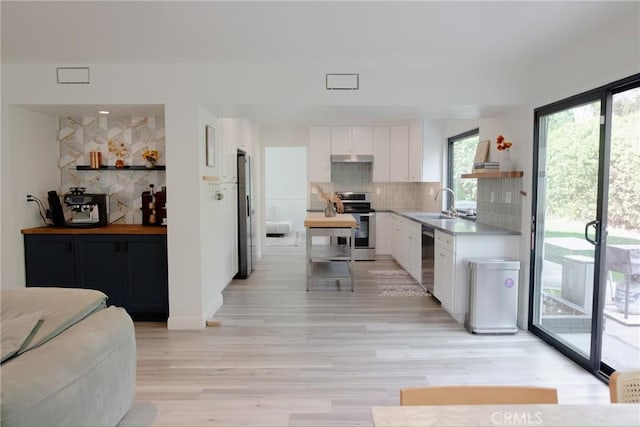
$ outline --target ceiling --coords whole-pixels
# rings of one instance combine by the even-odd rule
[[[1,63],[52,64],[92,64],[274,62],[313,62],[385,64],[409,63],[451,67],[484,64],[517,64],[521,66],[541,61],[555,51],[561,51],[605,26],[630,15],[639,15],[640,2],[634,1],[354,1],[292,1],[282,2],[260,1],[65,1],[5,1],[1,3]],[[457,107],[444,111],[424,111],[419,107],[372,107],[337,113],[334,107],[328,106],[323,113],[327,118],[351,116],[352,123],[360,115],[391,118],[411,115],[472,117],[497,110],[474,105]],[[234,106],[210,106],[220,113],[235,111],[263,120],[295,116],[318,117],[318,111],[307,111],[312,107]]]

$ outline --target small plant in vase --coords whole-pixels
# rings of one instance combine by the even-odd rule
[[[512,143],[508,141],[505,141],[505,137],[503,135],[499,135],[496,139],[497,146],[497,150],[502,153],[502,157],[500,160],[500,171],[504,172],[513,171],[514,167],[513,163],[510,158],[510,150]]]
[[[157,162],[159,159],[159,155],[157,150],[146,150],[142,153],[142,157],[146,162],[147,167],[151,168],[155,167]]]
[[[333,192],[328,195],[319,187],[316,187],[320,193],[320,197],[325,201],[326,205],[324,212],[325,216],[332,217],[336,215],[336,210],[338,214],[344,212],[344,206],[341,199],[335,194]]]

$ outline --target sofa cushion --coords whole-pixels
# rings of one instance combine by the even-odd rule
[[[0,334],[1,363],[10,358],[24,348],[28,346],[43,322],[41,312],[27,314],[11,319],[2,322],[2,326]]]
[[[30,288],[2,290],[2,296],[0,320],[4,326],[6,321],[35,313],[39,313],[43,321],[30,342],[19,349],[17,353],[22,353],[31,349],[38,347],[98,309],[106,307],[106,295],[99,291],[87,289],[59,288],[46,288],[30,287]]]

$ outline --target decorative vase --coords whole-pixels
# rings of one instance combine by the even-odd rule
[[[118,159],[117,161],[116,159],[115,166],[117,168],[124,168],[125,164],[124,165],[124,160],[120,159]]]
[[[324,213],[326,217],[335,217],[336,215],[336,210],[333,204],[328,202],[325,208]]]
[[[506,149],[501,151],[501,155],[502,157],[499,162],[499,171],[502,172],[509,172],[514,170],[514,164],[510,157],[510,153],[508,148]]]

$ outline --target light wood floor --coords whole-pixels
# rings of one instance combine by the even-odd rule
[[[224,292],[224,305],[215,317],[222,325],[197,331],[169,331],[163,323],[137,323],[138,366],[136,403],[121,425],[371,425],[370,406],[399,404],[399,388],[409,386],[453,384],[512,384],[553,386],[558,388],[560,403],[608,402],[608,390],[605,385],[531,334],[524,332],[509,336],[471,335],[429,297],[382,297],[368,271],[398,269],[398,265],[391,259],[356,263],[356,292],[325,290],[305,291],[304,247],[293,248],[269,247],[249,279],[231,283]]]

